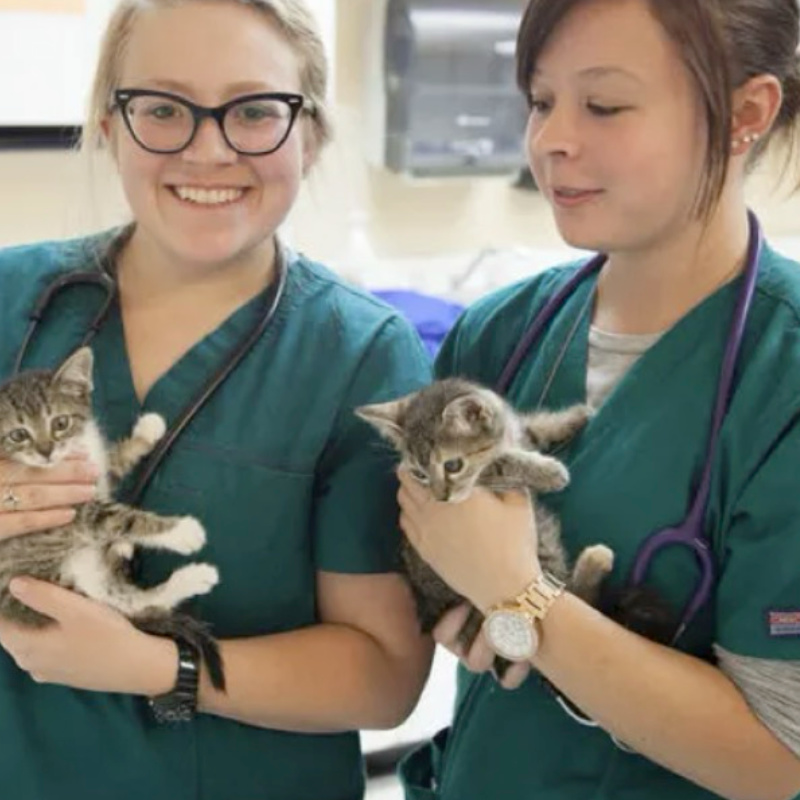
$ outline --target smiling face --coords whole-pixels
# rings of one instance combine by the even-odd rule
[[[230,149],[213,119],[204,120],[190,146],[180,153],[164,155],[147,152],[134,141],[117,111],[107,121],[106,127],[127,198],[136,221],[136,234],[163,258],[188,264],[213,265],[241,260],[271,245],[271,238],[294,204],[304,171],[312,158],[312,136],[306,131],[307,117],[301,114],[285,143],[276,152],[261,156],[243,156]],[[241,96],[264,92],[300,92],[300,60],[279,29],[263,12],[223,0],[147,9],[136,20],[122,63],[119,87],[167,91],[203,106],[217,106]]]
[[[556,222],[564,239],[573,246],[608,252],[656,248],[659,242],[681,230],[691,218],[704,173],[707,127],[698,91],[678,51],[643,0],[602,0],[577,5],[555,29],[539,56],[531,83],[532,108],[527,135],[529,161],[539,186],[554,210]]]

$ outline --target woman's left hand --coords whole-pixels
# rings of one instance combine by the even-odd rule
[[[448,585],[483,612],[496,603],[512,599],[537,577],[541,570],[538,562],[536,533],[532,505],[529,497],[521,493],[508,493],[501,497],[482,489],[476,489],[467,500],[455,504],[436,501],[427,489],[416,481],[405,470],[399,470],[400,486],[398,497],[401,508],[400,524],[408,539],[421,556]]]
[[[434,640],[455,655],[468,670],[475,673],[491,671],[504,689],[516,689],[524,683],[531,671],[531,664],[526,661],[511,664],[501,679],[494,671],[495,654],[488,643],[481,629],[468,649],[461,643],[460,633],[468,617],[469,606],[465,603],[446,612],[432,631]]]
[[[33,629],[0,619],[0,645],[9,653],[20,668],[28,672],[37,683],[63,684],[78,689],[136,694],[156,694],[171,688],[160,683],[168,678],[171,663],[174,680],[175,646],[170,640],[148,635],[138,630],[123,616],[109,607],[61,587],[26,577],[13,579],[10,587],[12,594],[29,607],[53,619],[54,623],[42,629]]]

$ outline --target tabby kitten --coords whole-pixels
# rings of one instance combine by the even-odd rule
[[[401,464],[421,483],[427,485],[437,501],[456,502],[466,499],[477,485],[496,492],[526,489],[535,497],[538,493],[559,491],[567,486],[570,477],[564,464],[543,452],[575,436],[592,415],[587,405],[575,405],[561,411],[520,414],[488,388],[460,379],[448,378],[395,401],[356,408],[356,414],[373,425],[401,454]],[[542,568],[566,583],[570,591],[596,606],[601,582],[613,567],[613,553],[607,546],[597,545],[583,549],[571,571],[562,545],[558,520],[539,503],[534,504],[538,541],[538,554]],[[430,632],[445,612],[464,601],[425,563],[406,539],[402,541],[402,556],[415,598],[423,632]],[[484,617],[474,607],[458,639],[467,648],[477,635]],[[495,664],[501,674],[508,664],[499,658]]]
[[[199,649],[213,685],[222,691],[226,687],[220,649],[204,624],[175,608],[190,598],[208,593],[219,581],[217,569],[210,564],[194,563],[179,568],[162,584],[143,590],[129,579],[134,546],[166,550],[186,555],[199,551],[206,542],[205,529],[192,517],[164,517],[110,500],[110,478],[119,480],[149,452],[165,432],[165,423],[157,413],[140,416],[130,437],[112,445],[106,443],[91,413],[93,353],[87,346],[77,351],[56,371],[32,370],[17,375],[0,386],[0,459],[40,468],[51,467],[82,450],[101,471],[96,499],[78,507],[76,519],[64,526],[0,540],[0,616],[30,627],[42,627],[53,621],[24,605],[10,594],[8,587],[13,576],[26,575],[66,587],[110,606],[124,615],[139,629],[153,634],[182,636]]]

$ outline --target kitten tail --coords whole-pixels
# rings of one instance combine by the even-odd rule
[[[205,665],[211,682],[215,689],[225,692],[226,688],[223,662],[218,643],[212,636],[208,625],[186,614],[178,612],[161,613],[151,612],[138,616],[131,620],[136,628],[150,634],[171,637],[181,637],[198,650]]]
[[[652,588],[644,586],[629,586],[613,589],[602,586],[599,609],[610,618],[632,631],[648,639],[666,645],[670,644],[677,626],[677,620],[671,608],[661,595]]]

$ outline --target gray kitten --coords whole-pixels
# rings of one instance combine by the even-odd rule
[[[527,489],[532,495],[564,489],[570,480],[567,469],[559,460],[543,452],[575,436],[592,415],[587,405],[575,405],[561,411],[520,414],[495,393],[479,385],[451,377],[393,402],[360,407],[355,412],[373,426],[400,451],[401,463],[419,482],[427,485],[437,501],[456,502],[466,499],[477,485],[496,492]],[[538,541],[538,553],[542,568],[566,583],[570,591],[597,606],[600,584],[613,567],[613,551],[601,544],[582,550],[573,569],[569,570],[557,519],[539,503],[534,504]],[[415,597],[423,631],[430,632],[446,610],[464,602],[403,539],[402,556]],[[468,646],[476,636],[484,617],[474,608],[460,634],[461,643]]]
[[[66,587],[115,608],[141,630],[160,635],[180,635],[199,648],[215,688],[225,689],[224,671],[218,646],[204,624],[174,609],[187,599],[208,593],[219,581],[217,568],[198,562],[179,568],[162,584],[144,590],[130,581],[129,568],[135,545],[188,555],[201,549],[206,541],[205,531],[196,519],[189,517],[165,517],[110,500],[110,478],[121,480],[152,448],[165,432],[165,423],[157,413],[140,416],[130,437],[109,446],[93,418],[91,404],[93,355],[89,347],[78,349],[57,371],[34,370],[23,372],[0,386],[0,459],[26,466],[50,468],[81,450],[101,470],[96,499],[78,507],[76,519],[64,526],[0,540],[0,616],[30,627],[41,627],[53,621],[24,605],[11,595],[7,587],[14,576],[26,575]],[[2,487],[13,493],[14,487]]]

